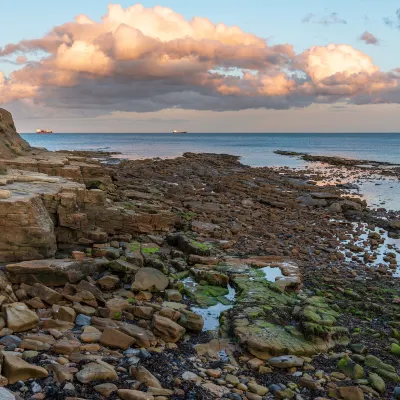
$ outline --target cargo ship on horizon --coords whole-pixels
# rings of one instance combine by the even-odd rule
[[[184,131],[173,130],[173,133],[176,134],[184,134],[188,132]]]
[[[51,134],[54,132],[51,130],[46,130],[40,129],[36,129],[36,133],[39,134]]]

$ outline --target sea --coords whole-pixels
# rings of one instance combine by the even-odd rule
[[[242,163],[255,167],[267,166],[272,167],[280,167],[287,166],[293,168],[313,167],[312,163],[308,163],[297,158],[278,155],[273,152],[277,150],[282,150],[308,153],[316,155],[336,156],[348,158],[394,163],[400,163],[400,133],[275,133],[262,134],[256,133],[231,134],[227,133],[151,134],[88,133],[82,134],[55,133],[47,135],[23,134],[23,138],[35,147],[43,147],[53,151],[58,150],[98,150],[121,153],[119,157],[131,159],[158,158],[171,158],[179,156],[186,152],[211,153],[222,153],[240,156]],[[376,180],[372,177],[358,182],[360,188],[359,192],[363,195],[371,207],[383,207],[393,210],[400,210],[400,184],[398,180]]]

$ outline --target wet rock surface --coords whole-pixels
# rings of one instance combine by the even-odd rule
[[[101,207],[120,210],[105,227],[100,212],[99,225],[89,241],[87,228],[79,224],[80,217],[58,211],[57,215],[69,226],[70,240],[56,241],[57,258],[6,264],[0,280],[0,299],[2,307],[0,318],[0,397],[30,399],[239,399],[297,399],[334,398],[339,399],[396,398],[400,384],[400,284],[396,277],[399,257],[395,222],[389,232],[369,221],[382,218],[359,199],[348,200],[343,189],[319,186],[308,182],[307,177],[266,168],[255,169],[241,165],[235,156],[187,154],[174,160],[123,161],[102,171],[104,182],[111,182],[113,187],[93,192]],[[67,195],[60,200],[63,207],[76,207],[76,197]],[[60,157],[90,157],[83,153],[65,156],[63,152]],[[45,201],[41,194],[37,201]]]

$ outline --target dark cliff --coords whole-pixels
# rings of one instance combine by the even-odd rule
[[[23,140],[17,132],[15,126],[11,113],[4,109],[0,108],[0,158],[4,158],[9,159],[24,154],[30,150],[29,144],[24,140]]]

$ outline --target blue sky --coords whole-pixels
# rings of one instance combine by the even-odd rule
[[[193,16],[206,17],[214,23],[221,22],[228,26],[238,25],[242,30],[267,39],[270,45],[289,43],[298,55],[312,46],[325,46],[331,43],[349,45],[371,57],[374,65],[384,72],[400,67],[400,54],[398,50],[400,27],[386,25],[383,19],[388,18],[398,23],[396,12],[400,7],[399,0],[335,0],[278,0],[204,0],[200,1],[176,0],[140,1],[144,7],[162,6],[170,8],[190,20]],[[372,123],[372,118],[386,118],[381,131],[400,131],[397,125],[399,106],[397,101],[390,105],[377,105],[372,101],[363,106],[345,104],[340,107],[331,107],[333,103],[323,101],[306,112],[301,107],[288,110],[261,109],[255,113],[244,106],[236,116],[247,123],[241,126],[237,121],[231,126],[226,122],[232,118],[235,107],[228,108],[223,112],[210,114],[209,120],[215,125],[204,128],[205,115],[207,109],[197,108],[169,113],[166,108],[144,113],[136,110],[115,109],[95,117],[90,114],[71,119],[67,111],[58,117],[43,117],[43,121],[50,121],[54,129],[60,131],[89,131],[93,125],[98,131],[110,129],[104,121],[110,115],[110,126],[118,126],[118,131],[131,131],[134,121],[138,122],[141,132],[159,131],[173,114],[171,122],[180,120],[193,131],[213,131],[217,125],[220,132],[241,129],[249,124],[249,130],[254,132],[275,131],[296,131],[298,125],[301,131],[323,131],[323,121],[332,120],[330,131],[366,131]],[[6,0],[0,15],[0,49],[9,43],[15,43],[27,39],[43,38],[53,27],[73,21],[75,16],[84,14],[97,21],[106,14],[109,0],[71,0],[65,1],[43,0]],[[20,121],[19,130],[29,132],[41,122],[37,109],[30,108],[29,102],[17,107],[11,103],[11,109]],[[379,38],[379,46],[368,45],[359,39],[364,30]],[[12,71],[23,67],[4,62],[0,59],[0,79],[3,71],[6,76]],[[115,2],[125,8],[137,3],[133,0],[120,0]],[[336,19],[336,23],[322,24],[321,19]],[[309,15],[309,22],[303,21]],[[253,118],[246,121],[246,116]],[[296,115],[296,123],[292,122]],[[17,54],[9,58],[14,59]]]

